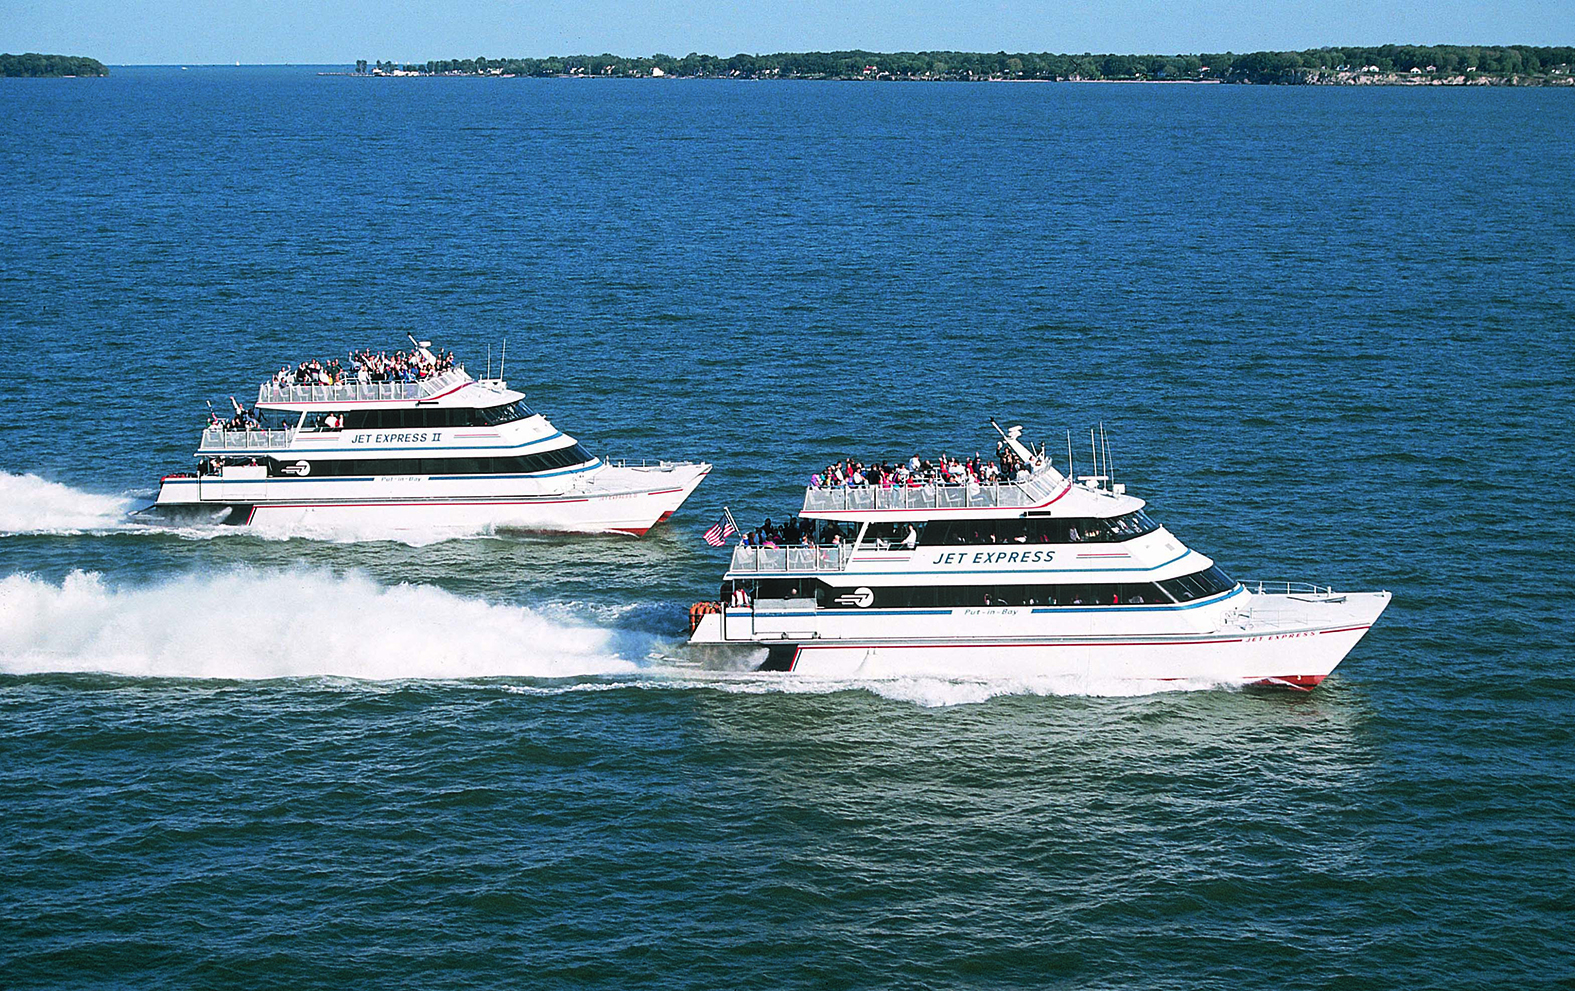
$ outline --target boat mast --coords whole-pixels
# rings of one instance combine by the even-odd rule
[[[1110,488],[1113,490],[1114,486],[1114,479],[1113,472],[1110,466],[1110,456],[1108,442],[1108,438],[1103,421],[1100,421],[1099,426],[1101,445],[1103,453],[1104,471]]]

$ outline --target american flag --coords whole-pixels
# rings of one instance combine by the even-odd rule
[[[703,534],[703,538],[710,546],[719,547],[724,545],[727,537],[739,532],[732,519],[730,512],[725,509],[722,518]]]

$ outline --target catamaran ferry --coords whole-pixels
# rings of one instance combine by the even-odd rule
[[[164,476],[152,513],[161,516],[195,516],[231,524],[351,524],[400,530],[448,527],[643,533],[672,515],[712,469],[707,463],[669,462],[636,465],[604,461],[557,428],[500,378],[473,378],[451,360],[437,360],[426,342],[414,342],[417,349],[394,365],[366,352],[346,366],[303,365],[299,377],[287,369],[260,387],[253,411],[235,404],[235,417],[226,421],[212,414],[196,454],[198,471]]]
[[[751,533],[734,551],[716,603],[698,603],[691,611],[691,645],[751,651],[762,669],[818,676],[875,678],[905,676],[1066,677],[1087,679],[1283,685],[1306,690],[1320,683],[1354,647],[1390,602],[1390,592],[1345,592],[1302,582],[1238,582],[1146,514],[1144,501],[1127,493],[1096,465],[1095,474],[1074,479],[1056,470],[1042,451],[1029,450],[1017,426],[1002,435],[1001,450],[1010,470],[982,483],[973,465],[962,471],[854,474],[854,484],[810,485],[790,532]]]

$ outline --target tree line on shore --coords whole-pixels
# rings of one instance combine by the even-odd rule
[[[86,57],[30,53],[18,54],[0,54],[0,77],[108,76],[108,68],[96,59]]]
[[[357,72],[480,75],[730,78],[1005,80],[1215,80],[1245,83],[1290,84],[1326,81],[1337,73],[1414,73],[1443,77],[1569,77],[1575,64],[1575,48],[1524,46],[1430,46],[1386,45],[1370,47],[1323,48],[1300,51],[1157,55],[950,52],[946,51],[883,53],[856,51],[752,54],[625,57],[608,54],[522,58],[485,58],[434,60],[423,63],[357,62]]]

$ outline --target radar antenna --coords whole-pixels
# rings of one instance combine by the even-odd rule
[[[1014,425],[1004,432],[992,416],[989,421],[992,426],[1002,438],[1005,444],[1022,460],[1024,464],[1037,467],[1041,463],[1041,459],[1035,456],[1034,452],[1021,443],[1019,439],[1023,429],[1021,425]]]
[[[415,348],[421,352],[428,359],[434,358],[430,351],[432,343],[430,340],[418,340],[412,335],[407,332],[407,337]]]

